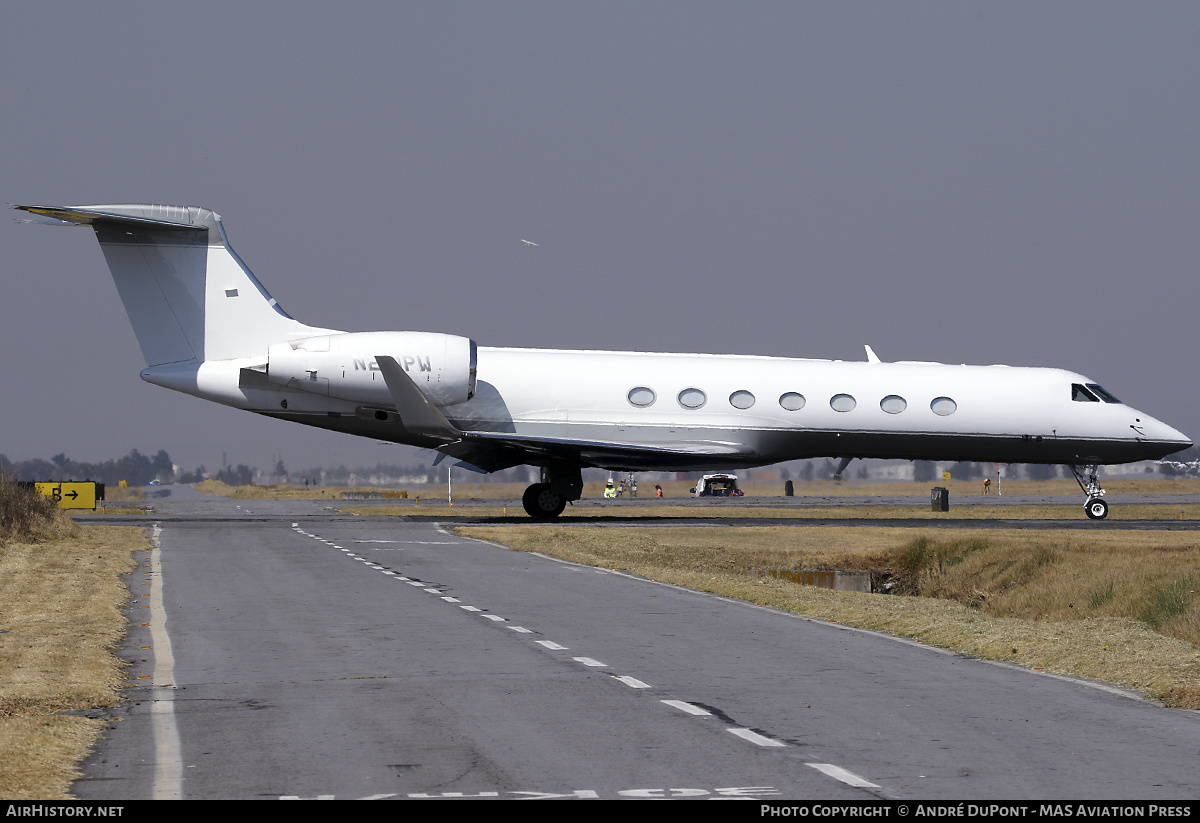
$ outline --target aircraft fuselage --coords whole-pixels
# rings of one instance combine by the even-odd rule
[[[1073,398],[1073,386],[1096,386],[1088,377],[1059,369],[902,362],[852,362],[748,356],[553,350],[473,347],[475,370],[463,337],[398,332],[332,334],[288,345],[288,361],[273,356],[267,365],[235,360],[149,368],[142,373],[146,380],[239,408],[315,426],[419,446],[437,445],[408,432],[393,414],[393,400],[374,360],[376,354],[393,353],[418,385],[428,389],[448,421],[464,431],[581,442],[580,463],[609,469],[650,470],[729,469],[820,456],[1045,463],[1112,464],[1161,457],[1190,445],[1184,434],[1121,402]],[[625,445],[625,452],[604,449],[600,443]],[[639,453],[640,446],[664,450]]]

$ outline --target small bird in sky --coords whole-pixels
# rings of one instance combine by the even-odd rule
[[[529,246],[536,247],[540,245],[529,240],[521,239],[521,242],[526,245]]]

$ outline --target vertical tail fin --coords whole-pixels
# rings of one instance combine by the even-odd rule
[[[219,214],[197,207],[127,204],[65,207],[19,206],[15,208],[67,223],[89,225],[94,229],[148,366],[265,355],[270,344],[330,331],[303,325],[284,312],[229,246]]]

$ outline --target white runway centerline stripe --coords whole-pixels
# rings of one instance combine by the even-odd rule
[[[767,737],[745,728],[732,728],[727,730],[737,736],[757,745],[765,747],[785,747],[784,743]]]
[[[511,625],[506,628],[508,628],[519,633],[532,633],[532,631],[524,627],[520,626]]]
[[[607,667],[606,664],[588,657],[575,657],[574,660],[586,666],[595,667]]]
[[[679,709],[687,713],[697,716],[712,716],[711,712],[684,701],[667,699],[661,701],[667,705]]]
[[[854,773],[833,764],[819,763],[807,763],[807,765],[835,779],[852,786],[863,788],[880,788],[879,786]]]
[[[538,644],[543,646],[548,649],[555,650],[566,650],[568,647],[560,645],[552,641],[544,640],[534,641]]]

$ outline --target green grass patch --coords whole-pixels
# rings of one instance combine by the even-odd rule
[[[1138,612],[1138,618],[1155,629],[1161,629],[1170,619],[1186,614],[1190,611],[1195,600],[1195,584],[1191,576],[1152,586]]]

